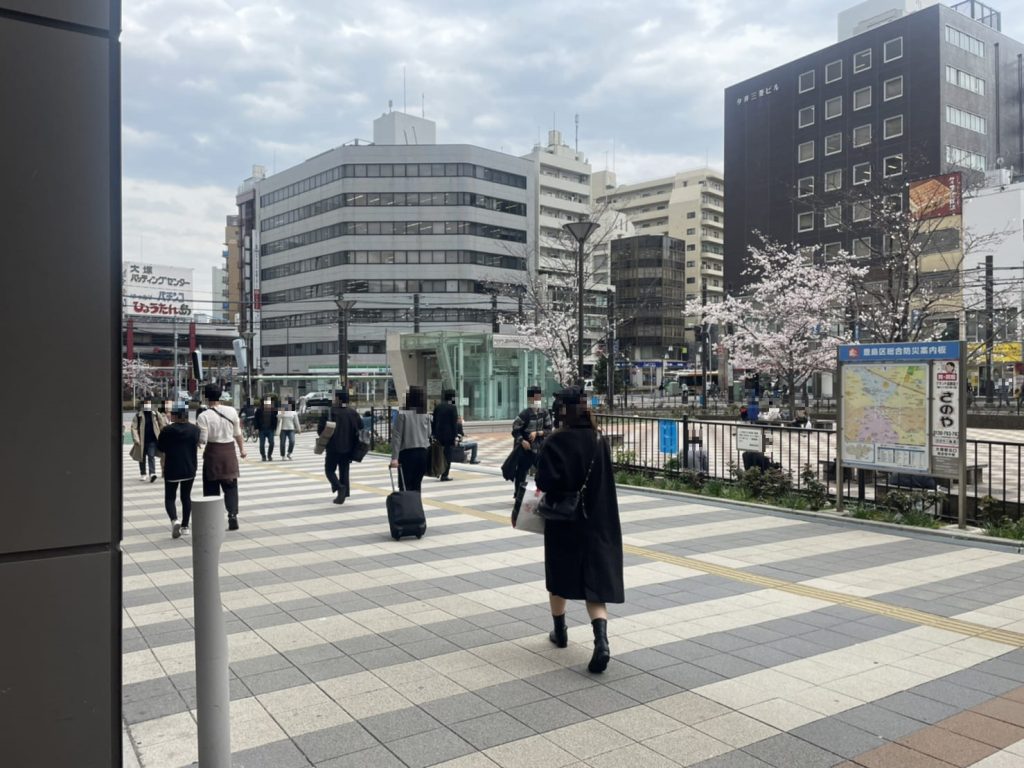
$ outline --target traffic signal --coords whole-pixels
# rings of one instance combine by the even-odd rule
[[[200,348],[191,353],[193,372],[193,378],[199,382],[204,381],[202,359],[202,352]]]
[[[246,344],[244,339],[238,338],[233,341],[233,346],[237,367],[243,370],[247,368],[247,353]]]

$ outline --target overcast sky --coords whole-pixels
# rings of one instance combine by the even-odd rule
[[[573,115],[580,115],[579,145],[597,170],[613,165],[622,184],[705,164],[722,167],[723,88],[836,41],[836,15],[854,0],[545,0],[419,0],[248,2],[244,0],[133,0],[122,7],[124,259],[196,268],[197,312],[210,297],[210,268],[222,262],[224,216],[233,213],[235,189],[257,163],[280,171],[345,141],[372,136],[372,120],[387,110],[388,99],[418,115],[425,96],[426,116],[438,122],[438,140],[525,154],[554,125],[573,143]],[[1024,40],[1024,12],[994,0],[1005,11],[1003,32]]]

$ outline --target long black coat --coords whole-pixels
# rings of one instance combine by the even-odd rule
[[[456,407],[449,403],[441,403],[434,408],[432,422],[432,433],[436,440],[443,446],[454,446],[459,433],[458,420],[458,413]]]
[[[606,440],[597,445],[595,432],[587,427],[558,430],[548,438],[539,456],[536,477],[537,487],[555,500],[580,489],[591,461],[597,452],[584,495],[586,518],[570,523],[546,521],[544,534],[546,586],[549,592],[568,599],[582,599],[593,602],[624,603],[623,558],[622,539],[611,455]]]

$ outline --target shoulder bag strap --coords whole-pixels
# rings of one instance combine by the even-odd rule
[[[602,437],[598,434],[595,446],[595,450],[579,492],[579,501],[581,516],[585,518],[587,517],[585,509],[585,494],[591,473],[592,469],[602,447]]]

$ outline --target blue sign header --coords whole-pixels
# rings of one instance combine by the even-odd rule
[[[951,359],[960,359],[960,341],[931,341],[929,342],[905,342],[876,344],[842,345],[838,347],[838,358],[840,362],[864,362]]]

